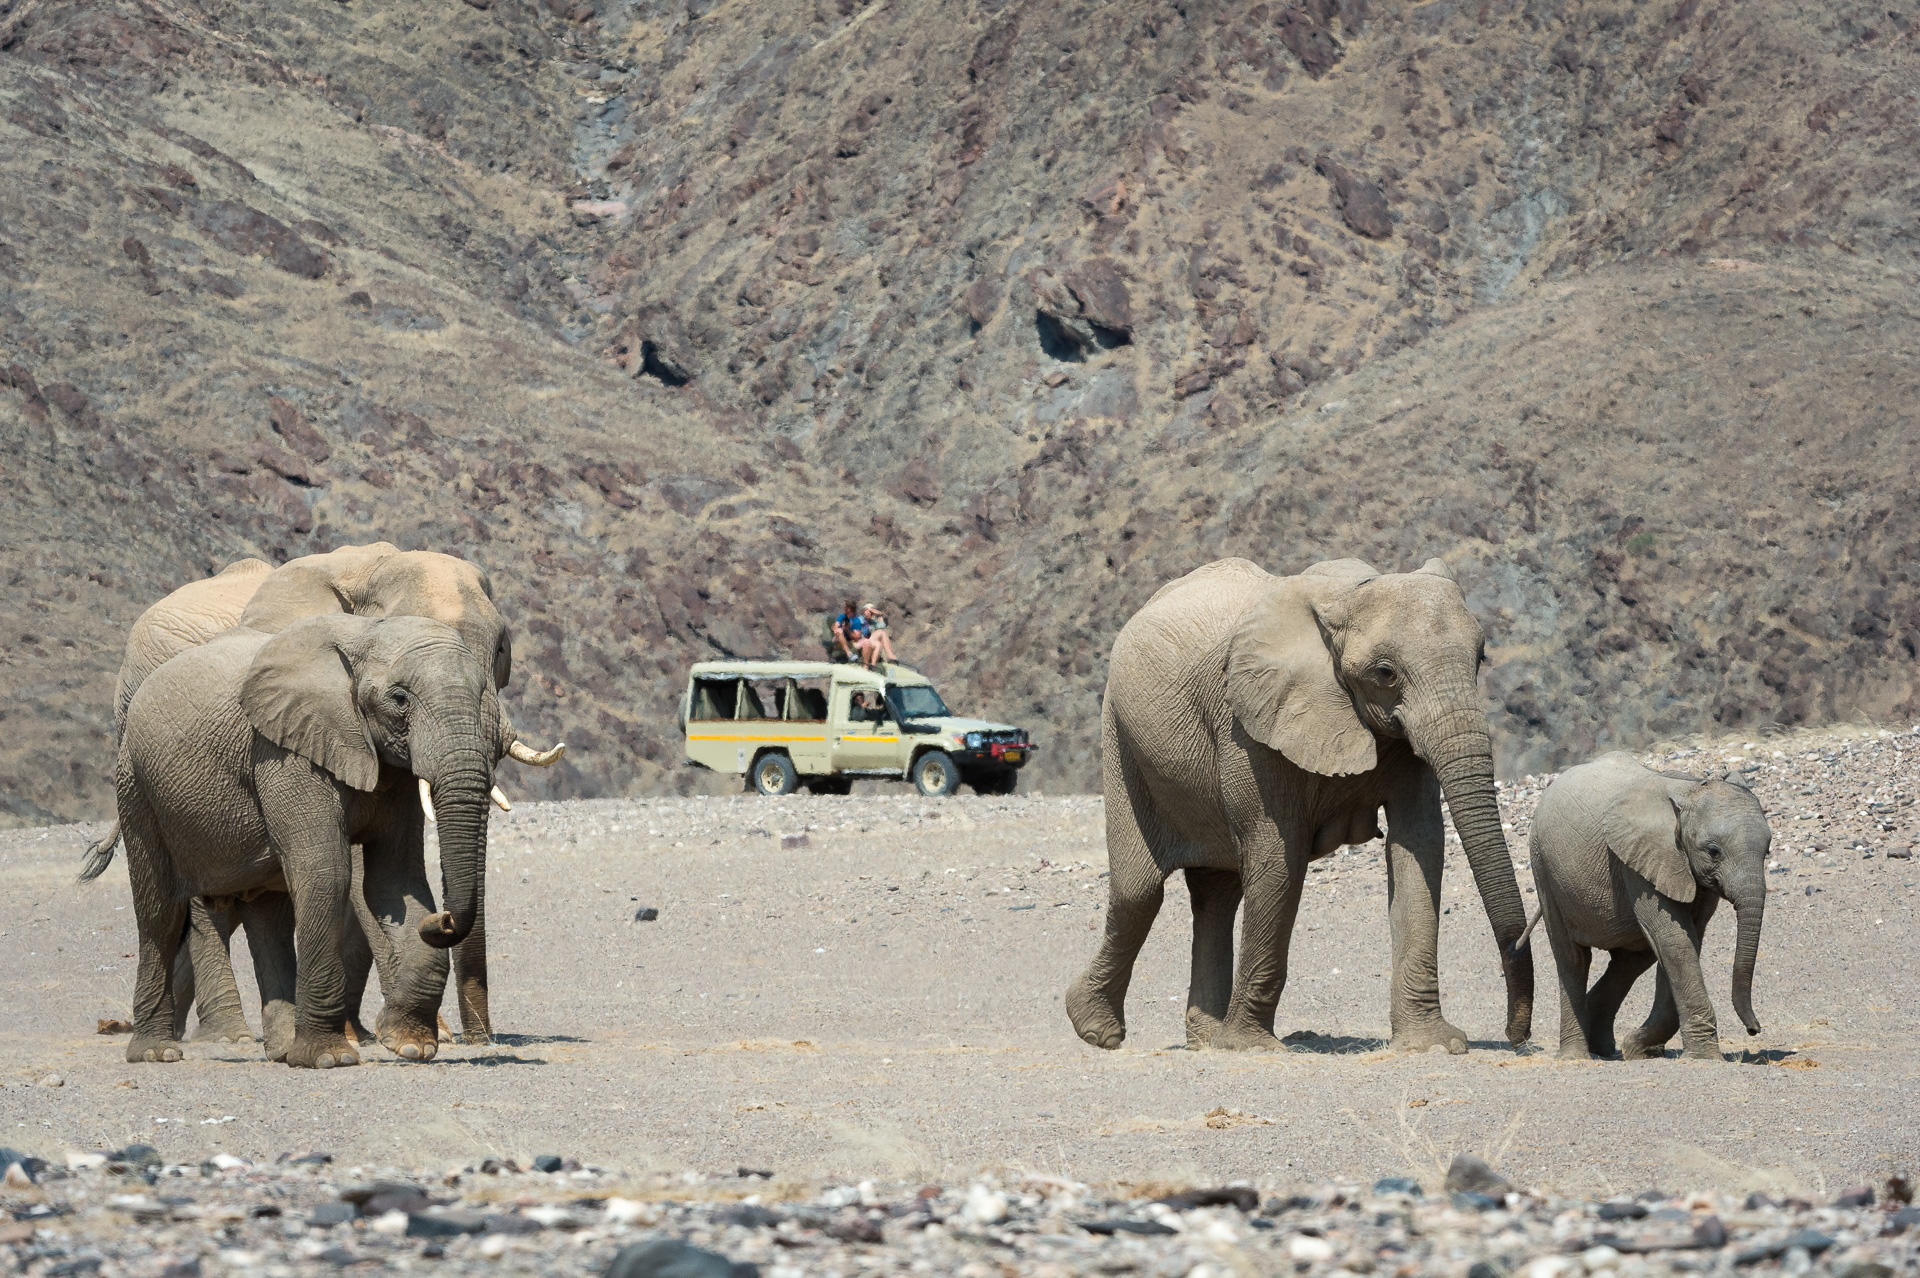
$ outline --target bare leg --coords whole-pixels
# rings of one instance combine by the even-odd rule
[[[1188,1048],[1195,1049],[1207,1046],[1226,1015],[1232,992],[1234,969],[1234,925],[1241,897],[1240,877],[1235,871],[1191,868],[1184,871],[1193,911],[1192,961],[1186,1019]]]
[[[1443,1018],[1438,981],[1439,908],[1445,836],[1438,779],[1428,766],[1411,760],[1396,770],[1386,801],[1388,893],[1393,979],[1390,996],[1390,1049],[1422,1052],[1438,1044],[1454,1055],[1467,1051],[1467,1034]]]
[[[1615,1021],[1619,1008],[1636,981],[1655,962],[1652,950],[1615,949],[1608,952],[1610,957],[1605,971],[1588,992],[1587,1003],[1589,1047],[1595,1056],[1610,1057],[1615,1051]]]

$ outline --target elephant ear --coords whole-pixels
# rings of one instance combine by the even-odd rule
[[[1360,579],[1354,573],[1310,571],[1300,577],[1276,579],[1256,596],[1230,637],[1225,670],[1226,694],[1233,713],[1248,734],[1307,771],[1328,776],[1363,773],[1377,766],[1374,736],[1360,719],[1349,694],[1337,678],[1333,654],[1321,622],[1324,612],[1340,605]],[[1337,561],[1341,567],[1358,566],[1357,561]]]
[[[1665,788],[1659,785],[1636,785],[1623,792],[1606,807],[1603,823],[1607,844],[1613,855],[1650,882],[1663,895],[1681,903],[1692,902],[1698,889],[1687,857],[1679,845],[1679,810]]]
[[[313,762],[355,790],[372,791],[378,780],[380,759],[355,704],[349,651],[375,622],[344,614],[299,620],[268,640],[256,655],[240,689],[240,704],[255,732],[280,746]]]
[[[326,614],[356,611],[356,597],[370,574],[400,550],[390,543],[380,542],[361,546],[348,546],[291,560],[268,575],[248,603],[238,625],[267,633],[278,633],[302,618]]]

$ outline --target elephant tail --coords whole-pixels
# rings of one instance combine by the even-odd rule
[[[117,818],[101,840],[90,845],[87,851],[85,862],[78,877],[79,882],[91,881],[100,876],[112,862],[121,834],[120,824]]]
[[[1528,919],[1523,930],[1518,939],[1514,942],[1513,949],[1517,951],[1526,944],[1534,927],[1539,923],[1545,906],[1541,906],[1534,911]]]

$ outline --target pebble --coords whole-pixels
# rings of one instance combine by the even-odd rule
[[[1303,1234],[1297,1234],[1288,1239],[1287,1248],[1290,1258],[1297,1262],[1309,1264],[1331,1260],[1336,1253],[1334,1245],[1321,1237]]]
[[[628,1246],[616,1255],[606,1272],[606,1278],[735,1278],[735,1265],[726,1257],[678,1239],[658,1239]]]
[[[65,1086],[64,1077],[57,1073],[48,1073],[37,1080],[39,1086],[49,1088],[60,1088]]]
[[[1445,1188],[1449,1193],[1478,1195],[1501,1200],[1512,1188],[1508,1181],[1483,1160],[1475,1155],[1463,1153],[1455,1156],[1449,1166],[1445,1177]]]
[[[532,1166],[534,1171],[544,1173],[555,1173],[561,1171],[564,1165],[563,1159],[556,1155],[548,1154],[538,1156],[533,1159]]]
[[[969,1188],[965,1209],[966,1218],[975,1223],[987,1225],[997,1224],[1005,1220],[1009,1213],[1010,1205],[1006,1195],[977,1182]]]

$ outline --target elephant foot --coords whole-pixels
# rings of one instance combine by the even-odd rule
[[[357,1047],[370,1044],[377,1041],[377,1037],[359,1017],[350,1015],[346,1020],[344,1031],[349,1043]]]
[[[1289,1050],[1269,1029],[1257,1024],[1249,1025],[1228,1021],[1221,1023],[1211,1036],[1207,1044],[1209,1048],[1219,1050],[1268,1052]]]
[[[1427,1051],[1436,1046],[1443,1047],[1448,1054],[1459,1055],[1468,1052],[1467,1038],[1464,1032],[1443,1019],[1435,1019],[1393,1032],[1388,1043],[1388,1051],[1414,1053]]]
[[[1725,1058],[1716,1040],[1686,1045],[1682,1052],[1682,1059],[1696,1061],[1724,1062]]]
[[[361,1058],[342,1033],[311,1032],[303,1030],[297,1033],[285,1056],[286,1063],[292,1067],[325,1069],[358,1065]]]
[[[1065,1000],[1068,1016],[1078,1036],[1091,1045],[1108,1050],[1117,1049],[1125,1039],[1126,1031],[1119,1009],[1083,975],[1068,989]]]
[[[405,1060],[422,1061],[433,1059],[437,1053],[439,1040],[436,1021],[427,1021],[411,1014],[384,1008],[376,1020],[376,1033],[381,1046]]]
[[[130,1063],[174,1063],[184,1058],[181,1044],[173,1039],[141,1035],[136,1033],[129,1043],[125,1058]]]
[[[1186,1014],[1187,1050],[1202,1050],[1212,1045],[1212,1040],[1223,1024],[1222,1020],[1196,1007],[1189,1007]]]
[[[455,1037],[443,1014],[436,1012],[436,1031],[437,1041],[443,1043],[450,1043],[455,1041]]]
[[[1594,1059],[1594,1054],[1590,1052],[1586,1045],[1573,1043],[1562,1043],[1556,1054],[1557,1059],[1571,1061],[1588,1061]]]
[[[258,1041],[242,1014],[236,1009],[205,1014],[200,1017],[193,1036],[193,1041],[202,1042],[250,1043]]]
[[[1665,1040],[1656,1043],[1644,1040],[1636,1033],[1630,1033],[1621,1039],[1619,1044],[1621,1059],[1627,1061],[1659,1058],[1664,1056]]]

